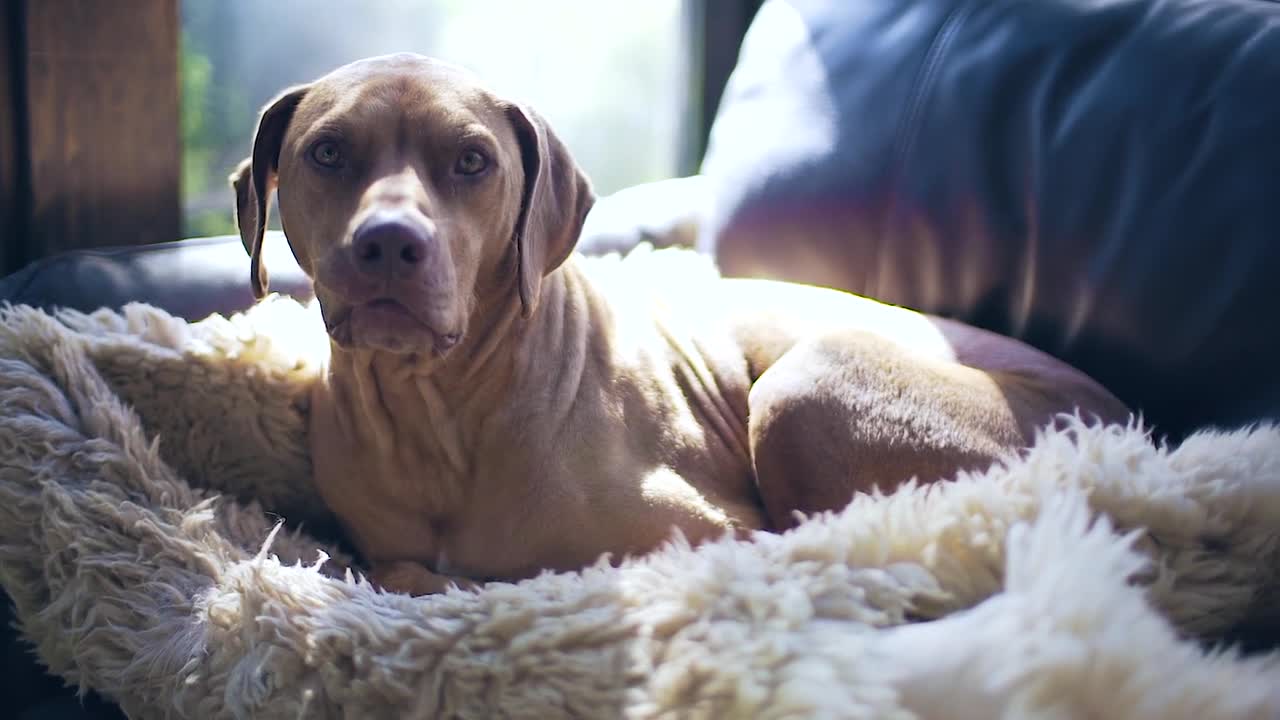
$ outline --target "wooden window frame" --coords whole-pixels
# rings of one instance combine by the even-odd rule
[[[3,194],[4,269],[6,273],[41,257],[73,249],[140,244],[179,239],[181,221],[178,48],[178,0],[4,0],[1,30],[8,51],[0,62],[0,190]]]

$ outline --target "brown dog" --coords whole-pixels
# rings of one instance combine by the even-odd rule
[[[310,431],[317,486],[384,587],[417,594],[441,591],[450,583],[527,577],[543,569],[577,570],[604,554],[643,554],[679,531],[694,542],[729,531],[782,530],[796,523],[795,513],[841,508],[859,490],[890,489],[911,477],[936,480],[1023,447],[1058,413],[1077,410],[1110,421],[1126,419],[1127,410],[1100,386],[1071,368],[1014,340],[830,290],[753,280],[718,280],[648,302],[593,280],[571,253],[594,197],[587,180],[543,121],[527,109],[492,95],[460,69],[417,56],[398,55],[357,62],[282,95],[263,111],[251,158],[234,178],[242,237],[252,257],[252,282],[259,297],[268,287],[260,252],[270,193],[277,186],[283,226],[295,256],[313,281],[333,347],[326,381],[315,390]]]

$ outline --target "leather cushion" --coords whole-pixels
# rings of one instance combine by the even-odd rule
[[[1252,0],[768,0],[749,31],[717,118],[703,170],[711,186],[712,208],[699,241],[729,274],[777,277],[834,286],[965,321],[1025,340],[1087,371],[1168,432],[1280,418],[1280,338],[1275,317],[1280,304],[1280,3]]]
[[[239,236],[228,235],[139,246],[127,246],[67,252],[36,262],[0,281],[0,301],[46,308],[65,307],[90,312],[101,307],[119,308],[130,302],[142,302],[158,306],[188,320],[199,320],[214,312],[228,314],[249,308],[255,301],[249,283],[249,262]],[[312,297],[310,282],[297,265],[281,233],[270,232],[264,242],[264,261],[269,269],[271,291],[305,299]]]

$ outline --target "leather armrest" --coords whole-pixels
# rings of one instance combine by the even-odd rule
[[[118,308],[130,302],[146,302],[189,320],[199,320],[213,313],[231,314],[248,308],[255,302],[249,283],[249,263],[239,236],[219,236],[148,245],[76,251],[56,255],[36,262],[0,282],[0,301],[45,308],[64,307],[89,312],[102,307]],[[311,298],[311,283],[298,267],[282,235],[269,232],[264,246],[265,260],[271,274],[271,290],[305,300]]]

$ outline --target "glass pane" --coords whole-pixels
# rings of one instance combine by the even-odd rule
[[[182,4],[183,174],[186,236],[234,233],[227,174],[249,153],[257,111],[285,86],[311,80],[348,61],[403,50],[439,57],[469,67],[502,94],[529,102],[545,116],[591,177],[600,195],[637,183],[669,177],[677,172],[688,91],[681,0],[302,0],[185,0]]]

